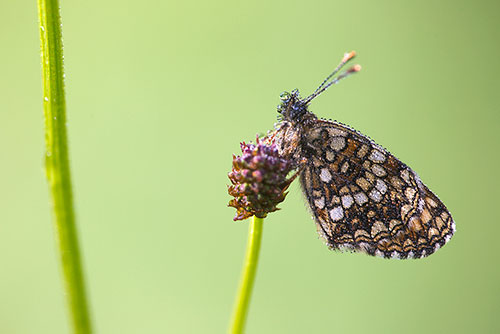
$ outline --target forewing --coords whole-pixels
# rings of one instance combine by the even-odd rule
[[[430,255],[449,241],[455,230],[455,225],[449,212],[445,206],[421,181],[415,172],[383,148],[362,134],[340,123],[316,119],[304,133],[301,143],[302,155],[307,159],[300,175],[302,185],[317,224],[318,231],[331,249],[360,251],[373,255],[389,258],[418,258]]]

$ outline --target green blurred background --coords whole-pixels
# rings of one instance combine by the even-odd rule
[[[457,234],[444,249],[424,260],[399,261],[330,252],[318,238],[297,182],[280,210],[266,218],[261,261],[247,327],[247,333],[499,333],[500,267],[498,257],[499,142],[500,6],[497,1],[141,1],[62,1],[69,137],[78,223],[96,333],[225,333],[239,279],[247,235],[248,222],[233,223],[234,210],[226,207],[231,154],[239,152],[239,141],[251,140],[274,125],[279,92],[299,88],[304,95],[312,92],[346,52],[355,48],[363,72],[332,88],[314,102],[311,109],[321,117],[337,119],[367,134],[417,171],[423,180],[447,204],[457,223]],[[0,333],[65,333],[69,331],[43,166],[44,144],[41,82],[36,1],[3,1],[0,5],[0,151],[3,157],[0,167]]]

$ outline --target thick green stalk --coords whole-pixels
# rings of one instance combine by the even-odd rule
[[[232,323],[230,330],[232,334],[239,334],[243,332],[248,311],[252,289],[254,284],[260,249],[263,229],[263,223],[264,219],[253,216],[250,224],[248,241],[247,246],[245,262],[241,279],[238,295],[236,301]]]
[[[41,47],[42,73],[44,102],[46,153],[46,173],[49,185],[57,240],[60,256],[67,299],[74,333],[83,334],[91,333],[91,326],[84,284],[73,205],[72,190],[68,154],[66,124],[63,65],[61,23],[58,0],[38,0]]]

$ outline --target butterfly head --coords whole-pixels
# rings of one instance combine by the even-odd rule
[[[307,104],[304,100],[300,98],[299,91],[296,89],[291,92],[281,92],[280,97],[281,102],[278,106],[277,110],[283,120],[294,122],[298,121],[308,112],[307,108]]]

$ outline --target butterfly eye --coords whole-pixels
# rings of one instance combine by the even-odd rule
[[[284,102],[288,101],[290,97],[290,93],[285,91],[286,92],[282,92],[280,95],[280,100]]]

